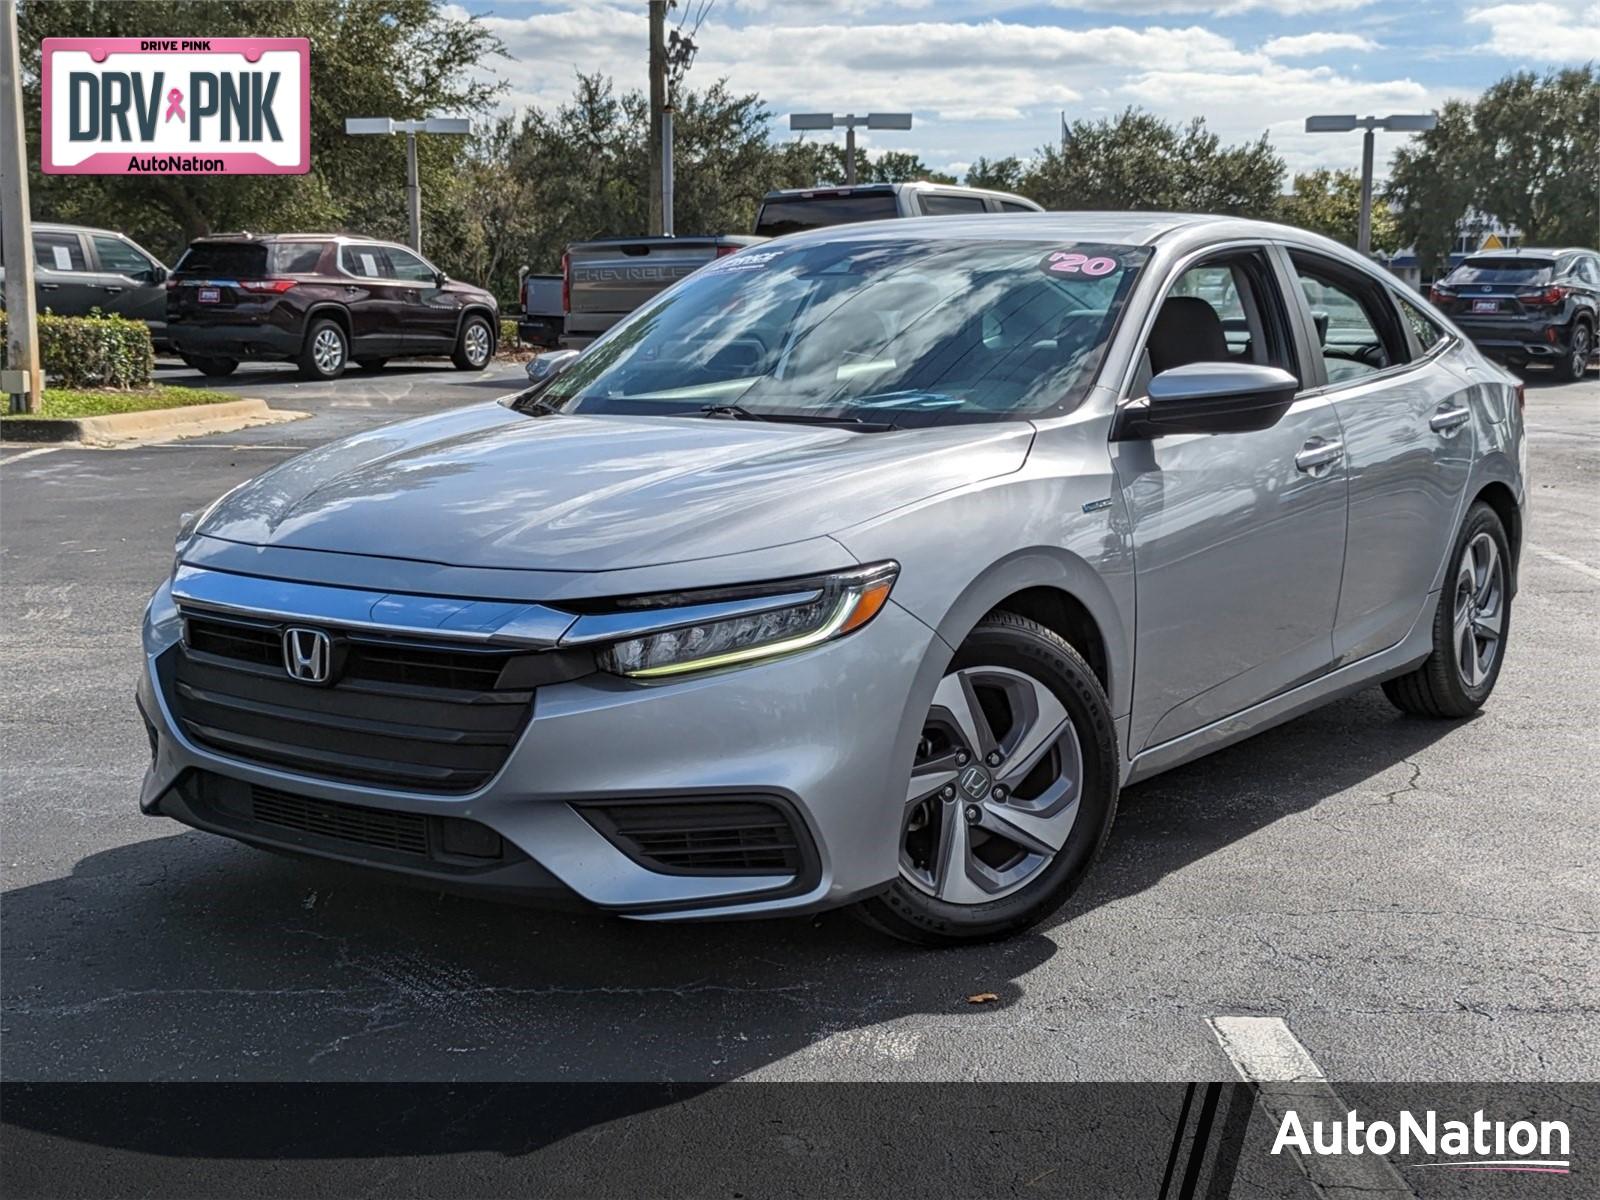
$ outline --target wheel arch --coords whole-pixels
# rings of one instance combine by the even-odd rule
[[[314,323],[321,319],[330,319],[340,326],[344,334],[348,348],[353,351],[353,339],[352,328],[348,311],[340,304],[330,301],[323,301],[307,310],[304,320],[304,332],[302,336],[302,347]]]
[[[1505,530],[1510,553],[1510,574],[1512,595],[1516,593],[1523,536],[1523,519],[1521,509],[1511,488],[1502,480],[1493,480],[1483,485],[1473,497],[1473,503],[1482,502],[1487,504],[1498,516]]]
[[[949,608],[936,630],[949,647],[956,648],[986,615],[995,610],[1009,610],[1039,623],[1062,637],[1083,656],[1106,690],[1114,718],[1123,716],[1130,706],[1132,667],[1130,630],[1123,620],[1107,583],[1089,563],[1073,554],[1055,548],[1039,547],[1016,552],[979,574]]]
[[[463,307],[459,315],[456,336],[458,342],[468,320],[474,316],[482,316],[489,325],[491,337],[491,357],[499,342],[498,314],[483,303],[473,302]]]

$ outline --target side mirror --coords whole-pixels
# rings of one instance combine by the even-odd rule
[[[1112,440],[1145,439],[1175,434],[1216,434],[1251,432],[1271,427],[1288,411],[1300,386],[1297,378],[1282,369],[1247,363],[1190,363],[1158,374],[1150,381],[1148,397],[1121,407],[1113,426]]]
[[[151,283],[157,285],[164,284],[169,277],[170,273],[169,269],[161,265],[156,265],[149,273]]]
[[[527,376],[530,384],[545,384],[553,380],[570,368],[580,355],[580,351],[573,349],[546,352],[538,355],[529,361],[526,367]]]
[[[437,287],[442,287],[450,282],[450,278],[444,271],[435,271],[435,282]]]

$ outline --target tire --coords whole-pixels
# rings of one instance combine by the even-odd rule
[[[298,363],[300,376],[309,380],[326,381],[340,378],[349,363],[348,339],[339,323],[329,318],[320,318],[312,321],[306,333]]]
[[[495,336],[493,327],[485,317],[474,315],[468,317],[462,326],[451,360],[456,368],[462,370],[482,370],[488,365],[493,356],[495,345]]]
[[[1510,557],[1504,528],[1496,512],[1480,500],[1470,508],[1453,550],[1434,621],[1432,654],[1419,667],[1382,685],[1386,696],[1400,711],[1423,718],[1452,719],[1470,716],[1488,699],[1498,679],[1511,627]],[[1470,635],[1472,648],[1470,661],[1463,649]],[[1482,634],[1494,630],[1493,644],[1487,643]]]
[[[1585,377],[1590,359],[1594,353],[1594,332],[1582,319],[1574,322],[1566,351],[1554,364],[1555,378],[1562,382],[1575,382]]]
[[[230,358],[183,355],[182,360],[185,364],[209,377],[222,377],[232,374],[239,364],[238,360]]]
[[[1078,886],[1110,834],[1119,789],[1120,766],[1109,703],[1098,679],[1077,651],[1043,625],[999,610],[986,617],[961,645],[938,689],[919,748],[899,838],[900,874],[887,890],[858,904],[855,911],[868,925],[900,939],[929,946],[964,944],[1006,937],[1041,921],[1057,910]],[[1028,840],[1013,842],[1004,834],[1019,817],[1030,825]],[[981,749],[997,743],[998,764]],[[962,721],[960,711],[978,712],[979,721]],[[918,797],[924,785],[936,789]]]
[[[388,359],[384,358],[360,358],[355,361],[357,366],[365,370],[374,371],[381,370],[386,366]]]

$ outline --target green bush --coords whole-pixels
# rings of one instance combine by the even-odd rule
[[[499,318],[499,334],[496,347],[503,352],[510,351],[520,348],[521,342],[516,318],[503,317]]]
[[[40,360],[47,379],[57,387],[75,389],[98,387],[129,389],[150,385],[154,368],[154,354],[148,327],[144,323],[94,310],[86,317],[65,317],[43,312],[38,318]],[[0,312],[0,360],[4,356],[5,314]]]

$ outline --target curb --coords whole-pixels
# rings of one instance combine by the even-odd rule
[[[11,442],[50,443],[73,443],[90,446],[110,446],[233,431],[253,426],[294,420],[310,415],[302,412],[272,409],[261,399],[242,400],[77,418],[10,418],[0,423],[0,440]]]

